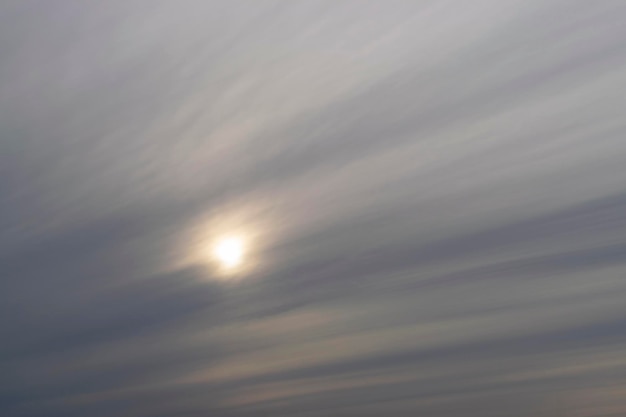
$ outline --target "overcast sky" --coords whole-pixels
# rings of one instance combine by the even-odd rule
[[[4,417],[417,417],[593,417],[626,416],[626,2],[618,0],[377,0],[136,0],[0,0],[0,414]],[[245,259],[236,274],[220,270],[210,255],[215,240],[237,235],[246,241]]]

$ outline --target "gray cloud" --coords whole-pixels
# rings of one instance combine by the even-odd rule
[[[345,1],[294,2],[116,1],[91,4],[64,1],[6,1],[0,4],[0,336],[0,414],[11,417],[66,416],[416,416],[599,416],[622,415],[626,409],[625,350],[626,152],[623,91],[626,86],[625,7],[618,2],[552,1]],[[237,277],[224,277],[208,259],[208,243],[222,233],[242,233],[251,236],[250,266]]]

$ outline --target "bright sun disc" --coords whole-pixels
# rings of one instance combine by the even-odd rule
[[[241,265],[244,259],[245,251],[245,246],[243,240],[237,237],[229,237],[217,241],[213,249],[213,256],[222,268],[227,269],[233,269]]]

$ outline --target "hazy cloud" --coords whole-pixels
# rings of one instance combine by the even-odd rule
[[[286,416],[608,416],[625,414],[626,323],[626,141],[626,98],[626,6],[618,1],[369,1],[111,1],[95,3],[8,0],[0,3],[0,341],[0,415],[10,417],[67,416]],[[247,270],[229,280],[211,264],[208,245],[218,234],[242,233],[252,238]]]

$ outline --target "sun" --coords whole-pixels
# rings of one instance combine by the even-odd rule
[[[223,270],[233,270],[241,266],[244,262],[246,251],[246,246],[244,241],[241,237],[229,236],[217,240],[214,244],[212,250],[212,254],[214,259]]]

